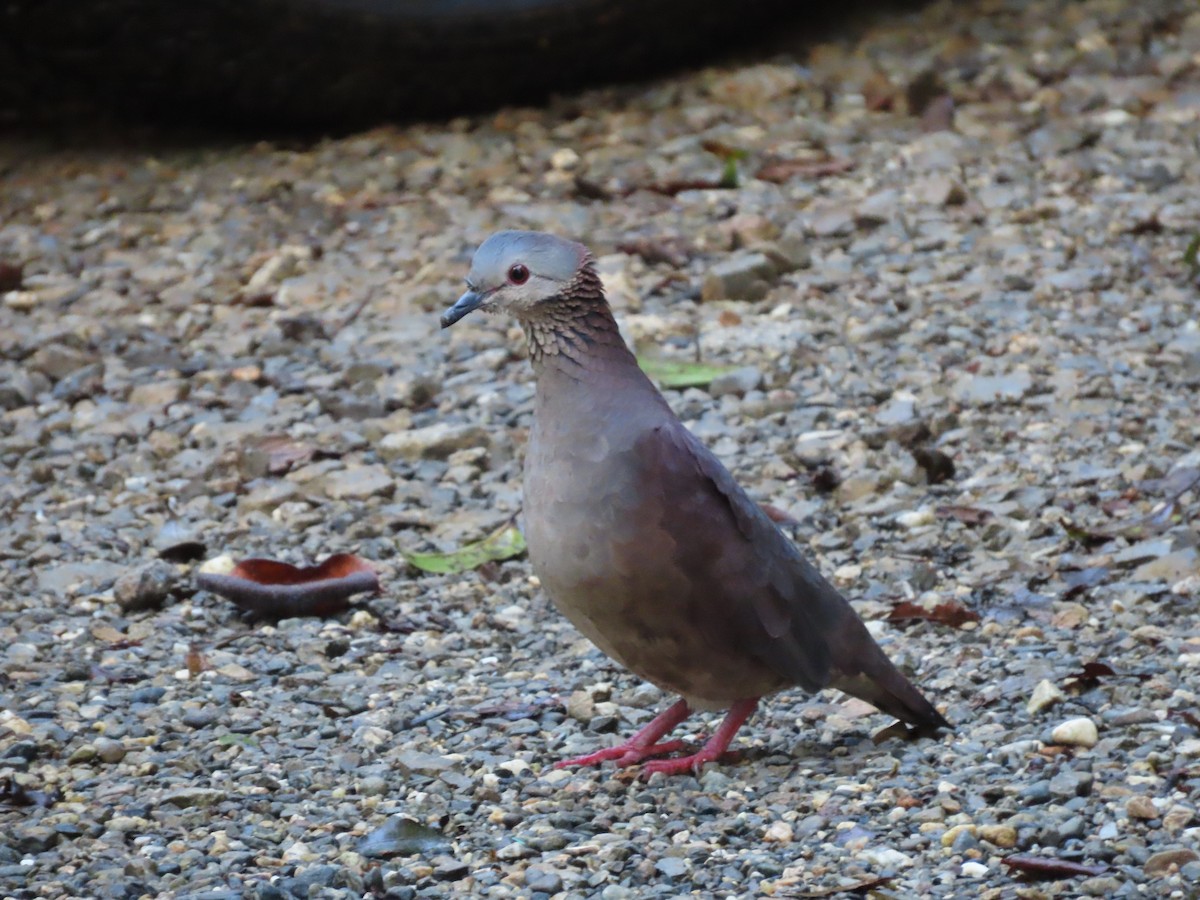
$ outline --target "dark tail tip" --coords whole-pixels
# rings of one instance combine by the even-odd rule
[[[894,716],[911,727],[919,735],[934,735],[940,730],[953,730],[951,725],[937,709],[889,662],[886,669],[874,677],[863,673],[851,676],[843,676],[833,682],[831,686],[871,703],[883,712]]]

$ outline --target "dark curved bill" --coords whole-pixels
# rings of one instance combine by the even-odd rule
[[[446,311],[440,319],[441,327],[446,328],[452,325],[471,312],[480,307],[486,298],[486,294],[471,291],[467,291],[450,307]]]

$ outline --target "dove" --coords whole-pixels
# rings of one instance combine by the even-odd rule
[[[625,742],[556,765],[643,764],[643,773],[686,774],[721,758],[762,697],[793,687],[812,693],[830,687],[866,701],[926,734],[951,726],[890,661],[852,607],[736,482],[726,468],[680,421],[624,342],[604,293],[594,259],[584,245],[545,233],[503,230],[486,239],[474,254],[462,296],[441,316],[444,329],[476,310],[513,315],[524,331],[536,382],[533,422],[524,463],[523,512],[529,559],[546,595],[575,627],[613,660],[679,699]],[[719,727],[698,751],[672,756],[687,747],[668,735],[695,711],[727,711]]]

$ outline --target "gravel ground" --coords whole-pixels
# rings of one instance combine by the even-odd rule
[[[1200,897],[1200,550],[1200,322],[1197,279],[1184,257],[1200,226],[1200,17],[1191,0],[987,2],[867,16],[783,56],[451,123],[380,130],[316,144],[63,150],[5,138],[0,206],[0,896],[527,897],[827,896],[877,880],[876,897]],[[889,720],[842,696],[785,694],[770,701],[737,741],[741,758],[688,778],[637,780],[632,770],[551,771],[550,762],[627,734],[667,701],[592,650],[548,605],[520,557],[462,575],[426,575],[405,562],[406,552],[450,549],[482,537],[519,512],[520,464],[533,395],[523,344],[511,323],[476,316],[442,334],[436,315],[457,296],[473,246],[497,227],[533,227],[584,237],[595,250],[623,326],[642,354],[733,367],[704,387],[669,392],[671,403],[760,499],[791,514],[794,534],[854,600],[882,641],[956,726],[939,740],[872,739]],[[376,564],[384,589],[335,617],[248,623],[231,603],[194,587],[196,567],[220,555],[309,561],[352,551]],[[1002,861],[1016,854],[1090,868],[1033,881]],[[890,621],[901,601],[932,611],[930,621]],[[736,149],[737,185],[712,189]]]

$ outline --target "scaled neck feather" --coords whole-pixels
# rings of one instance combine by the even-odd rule
[[[531,361],[537,374],[552,370],[576,378],[581,368],[612,368],[630,364],[636,368],[636,361],[622,339],[592,261],[588,258],[573,279],[555,296],[541,303],[520,320],[529,344]]]

